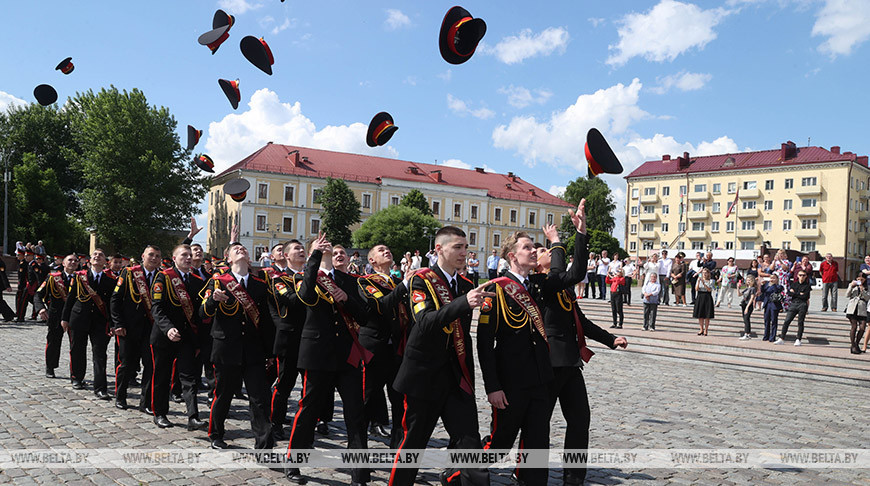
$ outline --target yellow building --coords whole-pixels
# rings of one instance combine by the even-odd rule
[[[840,263],[841,272],[854,276],[867,251],[870,189],[868,157],[840,151],[840,147],[796,147],[793,142],[786,142],[777,150],[693,157],[686,153],[675,159],[666,154],[659,160],[646,162],[626,177],[627,189],[625,247],[632,256],[646,257],[651,251],[666,247],[684,250],[759,250],[761,246],[797,250],[804,253],[832,254]],[[736,201],[736,205],[729,215],[729,206]]]
[[[537,242],[546,240],[540,227],[545,223],[557,222],[570,206],[562,200],[523,180],[513,173],[501,174],[486,172],[483,168],[463,169],[355,154],[328,151],[270,143],[213,178],[209,199],[208,219],[209,223],[208,251],[219,255],[228,242],[232,222],[239,221],[241,242],[249,248],[255,258],[276,244],[294,238],[307,241],[320,230],[320,205],[312,201],[328,177],[344,179],[360,201],[363,221],[382,208],[398,204],[402,197],[412,189],[419,189],[428,199],[435,217],[444,225],[455,225],[467,232],[470,249],[485,253],[500,246],[502,238],[517,230],[528,231]],[[222,192],[223,183],[238,176],[250,180],[251,187],[242,203],[236,203]]]

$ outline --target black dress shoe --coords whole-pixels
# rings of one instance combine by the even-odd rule
[[[292,483],[302,485],[307,484],[307,479],[303,476],[298,468],[288,468],[285,472],[285,478]]]
[[[386,438],[390,437],[390,433],[386,431],[385,427],[380,424],[371,424],[368,432],[372,435],[381,437]]]
[[[173,395],[172,397],[172,401],[175,403],[183,403],[184,401],[183,397],[180,395]]]
[[[327,436],[329,433],[329,428],[327,423],[323,421],[318,421],[317,425],[316,426],[316,432],[322,435]]]
[[[81,390],[85,389],[85,386],[83,382],[79,381],[73,381],[72,384],[72,388],[75,390]]]
[[[153,415],[153,412],[151,408],[146,406],[144,407],[141,406],[137,409],[141,412],[149,415]]]
[[[160,428],[168,428],[173,426],[173,425],[164,414],[160,416],[155,416],[154,421],[155,424]]]
[[[272,436],[275,441],[279,441],[288,440],[284,430],[283,426],[273,425],[272,428]]]
[[[191,417],[188,421],[188,425],[187,427],[188,431],[203,430],[207,429],[208,425],[207,421],[200,420],[195,417]]]
[[[95,392],[95,397],[100,400],[111,400],[112,397],[105,391],[100,390]]]
[[[349,484],[352,486],[366,486],[367,484],[367,482],[361,482],[353,481]]]
[[[57,378],[53,369],[46,369],[45,376],[47,378]]]
[[[216,439],[211,442],[211,447],[212,449],[221,450],[228,449],[228,446],[229,447],[227,443],[221,439]]]
[[[127,399],[117,399],[116,397],[115,403],[115,407],[122,410],[126,410],[128,407],[126,400]]]

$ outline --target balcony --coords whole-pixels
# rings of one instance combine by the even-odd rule
[[[751,219],[759,217],[762,214],[758,208],[746,209],[739,208],[736,210],[738,218],[743,219]]]
[[[639,216],[639,220],[642,222],[654,222],[658,220],[659,218],[659,214],[654,212],[652,213],[641,213]]]
[[[688,230],[686,233],[687,238],[691,240],[696,240],[701,239],[705,240],[708,239],[709,234],[707,230]]]
[[[857,232],[856,235],[858,239],[863,241],[870,240],[870,232],[864,231],[860,232]]]
[[[755,188],[756,189],[740,189],[739,194],[740,199],[753,199],[758,198],[762,195],[759,189]]]
[[[800,207],[796,208],[795,213],[798,216],[821,216],[821,209],[818,205],[814,207]]]
[[[804,196],[821,195],[822,191],[820,185],[815,185],[813,186],[800,186],[795,189],[795,193],[799,196]]]
[[[652,240],[656,239],[656,232],[654,231],[644,231],[642,230],[638,232],[638,238],[642,240]]]
[[[759,230],[755,229],[747,230],[739,229],[735,232],[738,239],[757,239],[761,236]]]
[[[795,230],[795,236],[800,239],[814,239],[820,237],[820,231],[818,228],[812,229],[806,229],[800,228]]]
[[[688,211],[687,216],[689,220],[705,220],[709,218],[709,212],[706,210],[701,210],[697,211]]]
[[[659,202],[659,196],[655,194],[649,195],[645,195],[645,194],[640,196],[640,202],[643,204],[655,204]]]
[[[709,199],[710,197],[710,192],[691,192],[688,197],[690,201],[705,201]]]

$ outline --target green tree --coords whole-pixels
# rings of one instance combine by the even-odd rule
[[[385,244],[390,248],[397,262],[405,252],[421,249],[428,248],[429,240],[424,234],[424,228],[429,227],[437,230],[441,225],[433,216],[422,214],[418,209],[401,205],[396,205],[385,208],[375,213],[365,221],[353,235],[355,248],[369,248],[377,244]]]
[[[325,186],[314,201],[322,206],[320,213],[322,224],[322,230],[333,245],[339,244],[349,247],[352,239],[350,226],[361,221],[361,210],[359,201],[343,179],[327,178]]]
[[[621,259],[627,257],[627,252],[620,247],[619,241],[607,232],[592,230],[587,233],[588,237],[588,244],[590,252],[600,253],[602,250],[606,250],[611,257],[615,253],[619,253]]]
[[[47,249],[53,252],[69,252],[77,249],[83,250],[87,242],[87,236],[84,230],[67,211],[67,199],[61,188],[54,170],[50,168],[41,169],[35,155],[27,153],[23,156],[22,161],[13,169],[13,177],[15,184],[10,191],[11,207],[14,217],[10,228],[17,239],[34,242],[43,240]]]
[[[569,183],[562,198],[576,207],[582,198],[586,198],[587,229],[611,233],[615,226],[615,219],[613,213],[616,207],[609,186],[600,178],[593,178],[579,177]],[[570,234],[575,230],[569,218],[563,218],[560,229],[563,234]]]
[[[207,193],[208,179],[201,176],[198,168],[188,161],[189,153],[181,147],[176,132],[177,123],[167,108],[149,105],[144,94],[136,89],[129,92],[112,87],[95,94],[92,90],[78,94],[70,100],[71,123],[75,140],[82,151],[77,163],[84,177],[84,189],[81,194],[83,224],[95,230],[99,242],[110,249],[136,255],[144,245],[161,238],[165,230],[182,229],[197,209],[197,204]]]
[[[425,195],[420,191],[416,189],[413,189],[403,196],[400,202],[400,205],[418,209],[421,213],[428,216],[432,216],[433,214],[432,210]]]

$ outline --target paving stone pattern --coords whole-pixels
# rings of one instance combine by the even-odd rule
[[[598,350],[585,373],[593,411],[591,448],[870,448],[868,389],[852,385],[816,382],[794,377],[777,377],[719,367],[714,364],[690,362],[620,351]],[[91,390],[73,391],[68,382],[68,343],[64,343],[57,379],[43,378],[44,323],[0,323],[0,448],[9,449],[64,447],[76,449],[99,448],[208,448],[206,432],[187,432],[184,426],[161,430],[154,425],[150,417],[132,409],[123,412],[114,408],[111,402],[96,401]],[[870,484],[870,474],[865,470],[835,469],[730,469],[650,469],[646,470],[589,469],[589,484]],[[268,484],[284,482],[281,472],[261,469],[236,470],[220,469],[204,471],[178,468],[145,470],[97,469],[13,469],[0,472],[1,484],[154,484]],[[226,439],[232,447],[253,447],[246,403],[235,400],[228,420]],[[312,479],[308,484],[343,485],[351,481],[347,470],[303,470]],[[340,402],[336,404],[336,418],[329,438],[317,437],[316,447],[336,448],[345,446]],[[489,410],[478,369],[476,391],[482,435],[489,426]],[[551,428],[552,446],[562,446],[565,424],[558,407]],[[429,446],[442,448],[447,442],[447,434],[439,424]],[[509,471],[492,469],[493,484],[510,484]],[[170,420],[180,425],[183,421],[182,404],[170,404]],[[436,471],[423,471],[419,483],[439,485]],[[388,472],[375,470],[372,484],[387,484]],[[291,396],[290,414],[294,413],[300,390],[298,386]],[[550,484],[561,484],[561,471],[550,471]],[[385,442],[369,440],[370,448],[387,448]],[[204,393],[200,394],[201,410],[207,411]],[[137,393],[131,393],[129,403],[138,402]],[[286,449],[286,440],[277,446]]]

